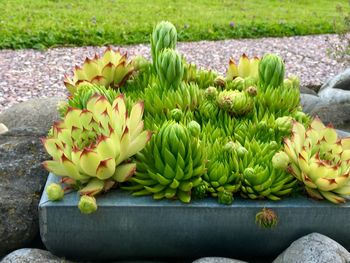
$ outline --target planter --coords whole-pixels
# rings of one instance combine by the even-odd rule
[[[150,197],[132,197],[127,192],[117,191],[112,191],[98,198],[98,209],[96,213],[89,215],[82,215],[77,208],[78,194],[74,192],[67,194],[62,202],[49,202],[44,191],[39,205],[40,229],[42,239],[47,248],[56,255],[74,259],[86,260],[129,259],[189,259],[207,256],[222,256],[246,259],[251,258],[275,257],[299,237],[314,232],[319,232],[336,240],[346,248],[350,250],[350,204],[334,205],[328,202],[315,201],[304,197],[287,198],[278,202],[245,200],[237,198],[231,206],[220,205],[213,199],[194,201],[189,204],[183,204],[177,201],[155,201]],[[255,224],[255,214],[265,207],[271,208],[279,215],[279,223],[275,229],[263,229]],[[58,181],[57,177],[50,174],[47,184]]]

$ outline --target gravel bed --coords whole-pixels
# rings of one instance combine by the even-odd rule
[[[243,52],[250,56],[261,56],[265,53],[272,52],[281,55],[285,60],[287,73],[292,73],[300,76],[302,86],[318,87],[328,78],[335,75],[345,69],[347,65],[338,62],[328,56],[329,43],[337,40],[336,35],[317,35],[315,36],[308,36],[277,38],[243,39],[239,40],[209,41],[178,43],[178,50],[186,57],[188,61],[193,62],[202,67],[209,68],[224,74],[231,56],[237,60]],[[63,82],[63,77],[65,73],[71,74],[73,65],[82,63],[86,56],[93,56],[96,52],[101,54],[105,47],[88,47],[64,48],[53,48],[46,51],[26,50],[0,50],[0,112],[16,103],[37,97],[63,96],[67,94]],[[131,57],[138,53],[150,57],[149,45],[141,44],[121,47],[123,51],[127,50]]]

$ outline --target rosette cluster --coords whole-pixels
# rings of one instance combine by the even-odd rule
[[[141,102],[135,104],[132,108],[129,115],[125,104],[125,100],[123,95],[118,96],[111,104],[105,96],[95,94],[88,101],[85,109],[74,108],[69,107],[66,114],[63,119],[54,124],[48,137],[43,139],[42,141],[46,150],[53,159],[44,162],[44,167],[55,175],[62,176],[65,183],[75,186],[80,186],[80,194],[95,195],[108,188],[116,182],[123,182],[133,175],[136,168],[136,164],[131,162],[127,162],[128,158],[144,148],[146,144],[150,139],[152,133],[143,130],[143,103]]]

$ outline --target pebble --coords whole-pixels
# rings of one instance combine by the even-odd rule
[[[277,38],[235,39],[219,41],[183,42],[177,46],[180,53],[184,55],[189,62],[194,62],[200,67],[212,69],[224,74],[228,65],[229,58],[234,58],[237,62],[241,53],[246,53],[249,57],[256,56],[261,56],[266,53],[275,53],[280,55],[284,58],[286,65],[286,72],[300,76],[302,86],[319,87],[328,79],[346,68],[345,63],[339,63],[327,55],[330,44],[338,39],[336,35],[316,35],[312,36],[301,36]],[[83,63],[86,56],[92,57],[96,52],[101,54],[105,47],[77,47],[71,48],[61,47],[59,48],[52,48],[45,51],[28,50],[0,50],[0,112],[14,104],[33,98],[41,97],[64,96],[68,94],[63,84],[64,74],[71,74],[74,65]],[[130,58],[140,54],[150,58],[149,44],[141,44],[121,47],[123,51],[127,50]]]

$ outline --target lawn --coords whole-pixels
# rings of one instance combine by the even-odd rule
[[[284,36],[329,33],[334,32],[333,22],[342,20],[336,8],[340,6],[349,10],[349,0],[343,0],[230,0],[124,0],[97,0],[93,1],[81,0],[0,0],[0,48],[40,48],[67,45],[80,46],[87,45],[130,44],[147,42],[152,28],[158,21],[168,20],[175,24],[178,30],[180,41],[213,40],[232,38],[244,38],[268,36]]]

